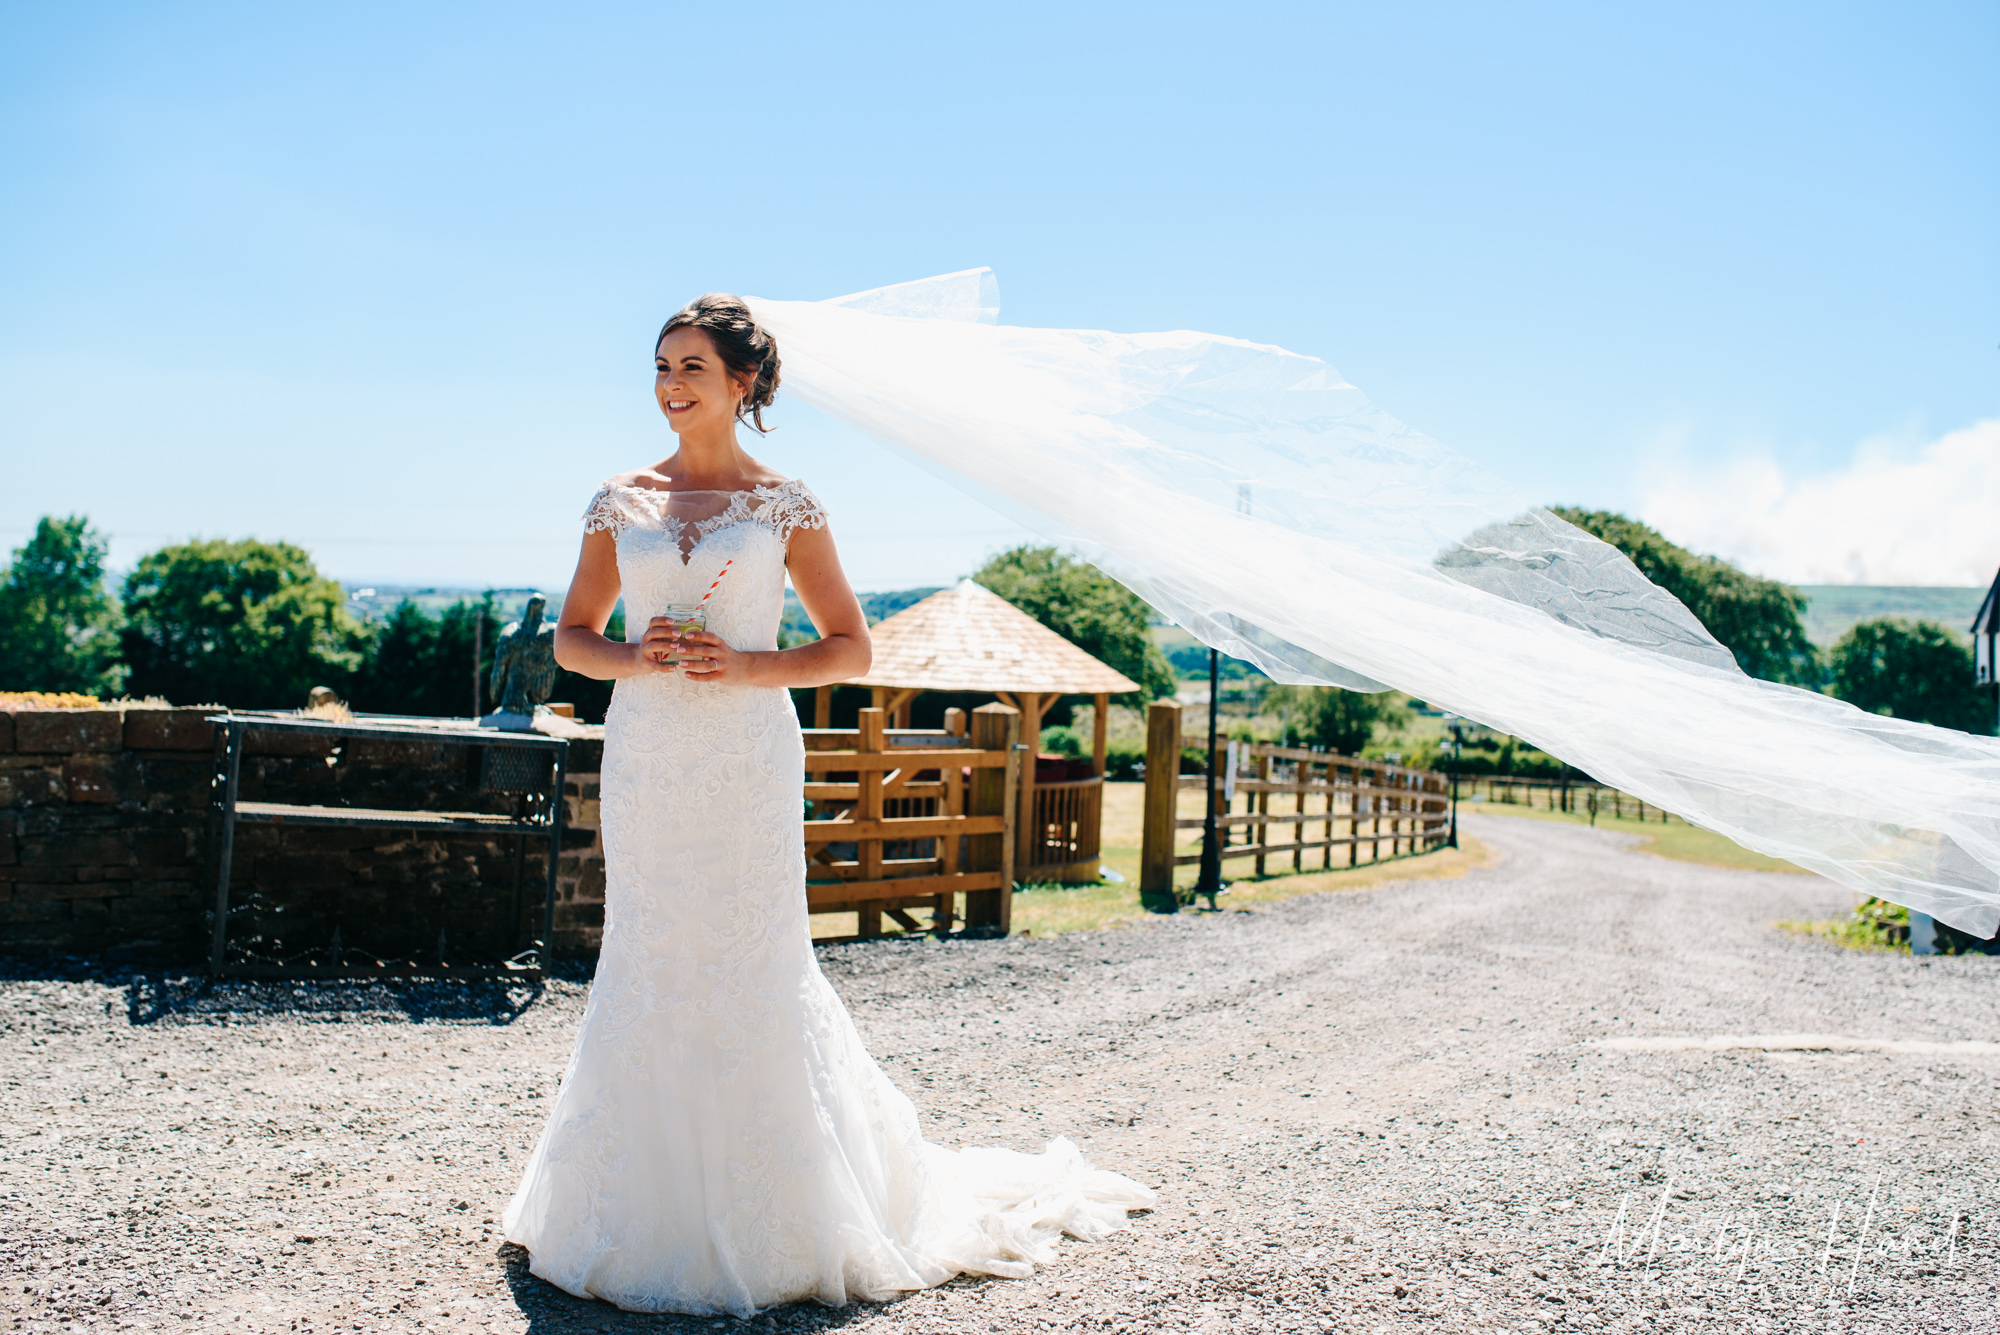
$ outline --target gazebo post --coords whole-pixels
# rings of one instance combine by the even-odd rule
[[[1042,718],[1053,696],[1024,691],[1016,693],[1021,711],[1021,740],[1029,747],[1020,782],[1016,878],[1026,884],[1038,859],[1033,855],[1045,834],[1038,826],[1035,814],[1036,775]]]
[[[1093,766],[1096,775],[1101,779],[1106,777],[1109,692],[1096,692],[1094,698]]]
[[[820,729],[829,729],[831,725],[831,717],[832,699],[834,687],[830,685],[823,685],[816,688],[815,697],[814,727]]]

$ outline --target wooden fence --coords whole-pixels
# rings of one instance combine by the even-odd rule
[[[1273,858],[1295,871],[1307,869],[1307,853],[1317,853],[1320,868],[1357,865],[1390,857],[1429,851],[1449,838],[1450,785],[1443,774],[1321,751],[1254,743],[1237,746],[1238,769],[1233,786],[1217,779],[1216,817],[1223,859],[1254,858],[1255,874],[1265,875]],[[1145,894],[1172,893],[1174,868],[1200,862],[1199,847],[1183,853],[1176,832],[1204,826],[1204,818],[1179,815],[1179,793],[1206,788],[1207,777],[1179,775],[1180,707],[1170,702],[1157,702],[1150,707],[1140,889]],[[1221,764],[1228,752],[1220,750],[1211,763]],[[1335,849],[1345,849],[1345,860],[1336,864]]]
[[[1459,781],[1460,801],[1473,800],[1483,795],[1489,804],[1541,807],[1552,811],[1628,817],[1642,821],[1654,820],[1665,824],[1671,817],[1665,809],[1632,795],[1588,779],[1570,780],[1479,775],[1462,777]]]
[[[905,930],[949,930],[956,924],[1005,934],[1010,928],[1011,887],[1014,876],[1016,797],[1022,754],[1018,746],[1019,712],[994,703],[975,710],[969,719],[954,709],[944,731],[888,730],[886,710],[863,709],[856,729],[806,729],[804,838],[808,863],[807,900],[809,913],[857,912],[859,937],[880,936],[884,914]],[[929,910],[928,925],[911,916],[911,909]]]

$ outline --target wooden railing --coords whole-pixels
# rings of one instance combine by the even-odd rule
[[[1028,860],[1020,872],[1021,880],[1062,879],[1073,869],[1082,868],[1095,879],[1100,848],[1103,788],[1104,780],[1100,775],[1087,778],[1037,783],[1033,789],[1033,824],[1027,833]]]
[[[884,914],[906,930],[948,931],[956,924],[1005,933],[1009,928],[1018,774],[1018,711],[995,703],[972,712],[969,736],[945,731],[887,730],[884,710],[863,709],[856,729],[806,729],[805,798],[812,805],[802,826],[808,863],[807,904],[809,914],[856,912],[860,937],[880,936]],[[911,916],[911,909],[928,909],[928,925]]]
[[[1459,786],[1461,801],[1475,800],[1482,795],[1489,804],[1519,805],[1580,814],[1607,815],[1667,823],[1671,818],[1669,811],[1638,797],[1588,779],[1562,780],[1558,779],[1479,775],[1460,777]]]
[[[1255,874],[1266,875],[1270,859],[1288,860],[1292,871],[1306,870],[1306,854],[1318,852],[1321,870],[1335,867],[1335,849],[1346,849],[1345,867],[1392,857],[1429,851],[1449,838],[1450,784],[1443,774],[1327,752],[1256,743],[1238,746],[1238,768],[1233,785],[1217,780],[1216,818],[1223,859],[1255,858]],[[1206,775],[1179,775],[1179,706],[1157,701],[1150,710],[1141,870],[1141,893],[1171,893],[1175,868],[1200,862],[1199,846],[1182,851],[1177,832],[1204,826],[1204,817],[1179,815],[1179,793],[1206,789]],[[1220,747],[1212,763],[1220,766],[1228,752]]]

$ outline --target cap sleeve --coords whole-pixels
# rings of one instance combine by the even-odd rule
[[[766,496],[759,510],[759,516],[774,528],[781,538],[788,541],[793,530],[798,528],[817,529],[827,525],[827,514],[821,502],[803,482],[793,479],[780,484]]]
[[[595,494],[583,515],[585,534],[607,530],[616,539],[633,521],[633,516],[620,488],[607,481]]]

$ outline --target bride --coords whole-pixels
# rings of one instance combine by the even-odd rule
[[[737,297],[708,294],[670,318],[656,344],[656,396],[680,445],[667,461],[610,479],[589,505],[580,559],[561,612],[555,655],[571,671],[618,682],[607,717],[601,789],[608,914],[596,977],[561,1090],[503,1224],[506,1237],[531,1252],[531,1272],[571,1292],[637,1311],[743,1315],[790,1300],[881,1300],[970,1272],[1019,1277],[1052,1258],[1058,1232],[1090,1240],[1123,1226],[1127,1209],[1150,1207],[1152,1195],[1127,1177],[1092,1169],[1066,1139],[1035,1155],[997,1149],[946,1150],[923,1141],[914,1108],[873,1062],[812,954],[804,890],[802,738],[788,689],[851,680],[870,666],[868,625],[843,573],[823,508],[802,482],[781,477],[740,448],[735,426],[747,416],[759,433],[780,379],[777,346]],[[787,573],[822,638],[797,649],[775,647]],[[622,592],[636,640],[610,642],[602,633]],[[698,603],[707,627],[682,633]]]

